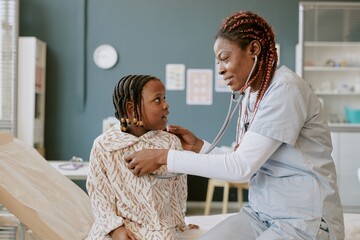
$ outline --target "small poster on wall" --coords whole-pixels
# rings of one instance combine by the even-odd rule
[[[169,90],[184,90],[185,88],[185,65],[183,64],[167,64],[166,67],[166,89]]]
[[[187,69],[187,89],[186,94],[187,92],[186,100],[187,104],[192,105],[211,105],[213,100],[213,69]]]

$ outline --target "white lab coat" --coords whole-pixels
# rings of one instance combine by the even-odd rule
[[[250,193],[249,198],[250,206],[257,212],[265,213],[275,219],[285,218],[291,225],[304,231],[315,237],[322,217],[329,227],[330,239],[344,239],[343,214],[337,187],[335,166],[331,156],[332,146],[330,134],[321,104],[306,82],[284,66],[276,71],[272,83],[262,101],[249,130],[253,131],[261,135],[283,142],[273,155],[262,165],[260,169],[252,178],[250,182]]]
[[[306,82],[289,69],[283,66],[276,71],[272,81],[263,98],[253,119],[248,118],[251,122],[248,131],[236,152],[229,154],[218,154],[220,149],[216,149],[211,152],[217,154],[195,154],[170,150],[168,156],[168,170],[174,172],[180,172],[212,178],[231,180],[236,176],[238,180],[245,180],[250,177],[249,205],[240,212],[238,217],[234,217],[227,222],[216,227],[203,239],[215,239],[221,235],[221,239],[231,239],[235,236],[242,236],[242,239],[255,239],[263,233],[269,239],[278,239],[273,233],[282,231],[295,239],[319,239],[320,223],[323,229],[328,229],[329,239],[344,239],[344,233],[343,214],[337,187],[335,166],[331,156],[332,146],[330,133],[321,104]],[[270,142],[267,146],[277,146],[268,156],[267,148],[262,149],[263,143]],[[241,112],[244,113],[244,108],[249,106],[246,102],[248,98],[245,96]],[[235,219],[236,226],[227,224]],[[266,228],[271,229],[270,235],[266,235]],[[250,219],[254,224],[244,223]],[[223,234],[233,231],[228,237]],[[250,238],[243,237],[251,232]],[[202,151],[209,145],[205,144]]]

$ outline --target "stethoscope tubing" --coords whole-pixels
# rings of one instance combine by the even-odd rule
[[[235,94],[233,91],[232,93],[229,106],[228,113],[225,120],[223,125],[219,131],[217,135],[213,141],[211,145],[207,151],[205,151],[205,154],[207,154],[213,150],[222,138],[227,129],[230,122],[232,118],[243,99],[245,95],[245,91],[246,89],[243,90],[243,91],[239,93],[239,97],[236,101]],[[254,60],[255,58],[254,63],[251,69],[246,81],[244,85],[246,85],[248,82],[254,70],[257,63],[257,57],[255,54]],[[232,112],[231,112],[232,105],[234,101],[238,103],[236,105],[235,107]]]
[[[210,146],[204,153],[207,154],[212,151],[223,137],[228,127],[230,122],[244,97],[244,93],[240,94],[239,98],[237,99],[235,99],[235,93],[233,92],[231,97],[228,111],[227,115],[223,124],[221,128]],[[233,110],[231,111],[234,100],[236,103],[236,104]]]

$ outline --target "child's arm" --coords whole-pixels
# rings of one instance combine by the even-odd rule
[[[95,216],[95,222],[93,227],[89,235],[94,237],[90,239],[105,239],[110,238],[108,234],[115,229],[123,225],[123,219],[116,214],[116,199],[113,193],[111,184],[108,179],[107,175],[107,171],[103,161],[108,157],[100,147],[95,143],[92,149],[90,156],[89,172],[87,180],[87,190],[91,200],[92,209]]]

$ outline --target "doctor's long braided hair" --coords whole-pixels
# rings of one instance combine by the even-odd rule
[[[252,12],[244,11],[246,12],[238,12],[225,19],[218,32],[215,38],[223,38],[235,43],[242,49],[244,49],[254,40],[259,41],[261,46],[261,52],[258,58],[258,65],[255,69],[247,84],[240,89],[242,93],[247,87],[251,86],[261,73],[264,77],[261,81],[259,92],[256,101],[255,106],[258,105],[270,84],[277,66],[278,58],[275,45],[274,33],[271,27],[263,18]]]
[[[115,110],[115,117],[120,121],[121,125],[121,131],[125,132],[128,131],[128,126],[131,122],[137,126],[143,127],[142,123],[141,108],[142,104],[141,95],[143,88],[148,81],[153,80],[157,80],[161,81],[157,77],[149,75],[128,75],[121,78],[114,88],[113,97],[112,97]],[[134,119],[131,121],[128,117],[126,109],[126,103],[130,101],[134,102]]]

